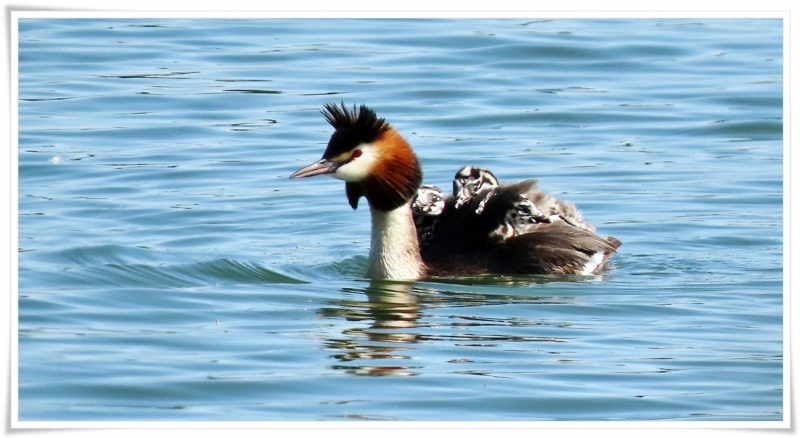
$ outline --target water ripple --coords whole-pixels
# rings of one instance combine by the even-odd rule
[[[96,18],[20,18],[18,187],[19,210],[19,415],[22,420],[573,420],[746,420],[778,424],[784,417],[784,158],[784,21],[777,19],[232,19]],[[349,104],[369,104],[413,145],[429,182],[447,188],[461,165],[487,166],[504,182],[538,177],[542,189],[576,204],[601,233],[624,241],[607,274],[594,277],[560,276],[437,278],[416,282],[372,282],[364,279],[370,238],[368,210],[348,207],[341,182],[330,179],[288,180],[292,171],[319,158],[332,132],[318,112],[325,101],[342,97]]]

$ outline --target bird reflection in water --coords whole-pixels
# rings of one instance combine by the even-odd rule
[[[544,351],[551,355],[561,354],[568,341],[552,334],[574,324],[569,321],[549,321],[516,316],[501,318],[478,317],[470,313],[450,315],[445,326],[456,330],[432,330],[431,314],[422,309],[443,306],[454,309],[478,306],[514,304],[520,306],[575,305],[581,301],[580,296],[566,295],[542,295],[530,292],[532,286],[554,282],[587,283],[601,281],[597,278],[584,276],[549,276],[458,278],[441,279],[442,283],[449,286],[439,289],[428,289],[421,283],[409,283],[386,280],[372,280],[366,288],[342,288],[344,298],[330,301],[330,306],[321,308],[319,312],[323,318],[342,319],[355,323],[342,330],[340,337],[327,339],[324,346],[335,353],[328,356],[338,362],[330,368],[356,375],[385,376],[412,376],[421,374],[423,366],[410,364],[419,362],[421,343],[439,342],[456,343],[460,346],[492,347],[510,342]],[[509,294],[484,294],[457,290],[460,283],[468,286],[499,285],[510,287]],[[541,336],[528,332],[519,335],[516,330],[523,327],[541,327]],[[458,328],[471,327],[470,331],[464,332]]]
[[[343,338],[326,340],[326,348],[337,352],[330,357],[343,363],[331,367],[356,375],[401,376],[417,375],[417,366],[398,365],[398,361],[411,360],[413,348],[407,345],[418,342],[418,334],[410,330],[416,328],[419,315],[419,304],[416,296],[410,293],[413,284],[378,280],[372,281],[366,289],[347,289],[343,291],[359,295],[366,294],[367,301],[348,299],[336,300],[336,307],[321,308],[321,314],[325,317],[343,318],[349,321],[373,321],[368,326],[352,327],[343,331]],[[360,360],[370,360],[370,364],[360,365],[350,364]]]

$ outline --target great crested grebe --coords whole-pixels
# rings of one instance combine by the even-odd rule
[[[298,178],[326,175],[345,181],[345,191],[351,208],[356,209],[361,196],[367,199],[371,215],[371,240],[366,276],[375,279],[417,279],[429,276],[471,276],[487,274],[596,274],[602,271],[608,259],[621,243],[612,237],[603,238],[584,228],[562,221],[543,222],[521,232],[498,232],[508,213],[535,186],[535,180],[503,185],[493,190],[478,190],[456,209],[454,201],[444,202],[439,223],[429,244],[421,251],[411,203],[422,183],[422,171],[416,156],[407,141],[389,124],[364,105],[350,110],[343,104],[326,103],[322,112],[334,131],[320,160],[298,170],[289,177]],[[534,208],[543,208],[533,200]]]

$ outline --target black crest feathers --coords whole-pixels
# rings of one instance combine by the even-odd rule
[[[330,158],[364,143],[372,143],[392,127],[384,119],[377,117],[376,113],[365,105],[361,105],[357,110],[355,104],[351,110],[347,108],[343,102],[339,105],[330,102],[325,104],[322,113],[328,122],[335,130],[324,153],[323,158]]]

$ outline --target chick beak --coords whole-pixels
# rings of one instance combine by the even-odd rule
[[[472,198],[473,194],[469,185],[464,185],[461,189],[456,195],[458,201],[455,206],[455,208],[459,208],[464,205],[468,203]]]
[[[341,165],[340,163],[324,159],[318,161],[302,168],[293,173],[289,178],[303,178],[334,173]]]

